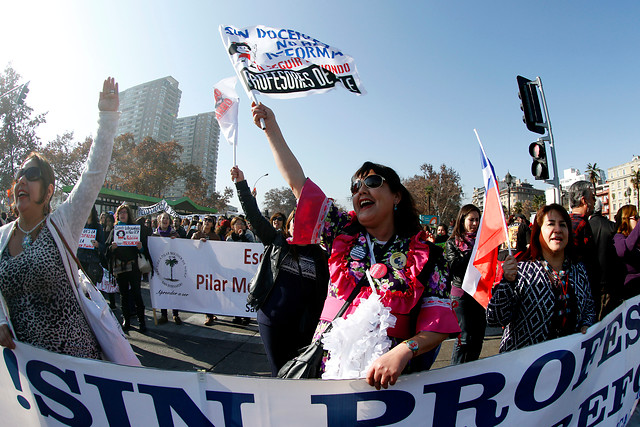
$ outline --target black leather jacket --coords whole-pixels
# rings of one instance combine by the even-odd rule
[[[471,255],[471,250],[462,252],[455,244],[454,238],[451,238],[445,242],[445,258],[448,264],[451,285],[460,288],[462,284]]]
[[[284,258],[290,250],[290,246],[284,234],[273,227],[268,219],[263,216],[260,212],[255,199],[252,195],[246,180],[236,182],[236,188],[241,205],[247,219],[251,224],[255,235],[260,239],[265,246],[264,255],[258,267],[258,271],[249,284],[249,294],[247,298],[247,310],[258,310],[264,303],[268,297],[277,279],[281,264]],[[313,256],[316,268],[316,281],[320,287],[317,291],[318,299],[324,302],[329,277],[326,252],[318,245],[309,245],[313,248]]]

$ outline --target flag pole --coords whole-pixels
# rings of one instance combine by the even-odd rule
[[[507,245],[508,252],[509,256],[512,256],[512,251],[509,242],[509,237],[507,227],[503,227],[505,233]],[[474,132],[478,141],[484,157],[487,158],[483,145],[479,137],[479,135],[476,129],[474,127]],[[503,223],[507,224],[506,223],[503,210],[501,209],[500,208],[500,212],[502,219]],[[496,185],[497,183],[497,178],[496,180]],[[485,196],[486,198],[486,194],[485,192]]]

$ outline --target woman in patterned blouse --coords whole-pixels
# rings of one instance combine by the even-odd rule
[[[280,172],[291,188],[298,202],[291,244],[313,244],[322,242],[330,253],[329,268],[331,281],[317,333],[330,322],[354,289],[361,287],[345,315],[349,316],[372,292],[365,275],[368,269],[375,279],[377,292],[382,295],[381,301],[396,318],[396,324],[386,332],[395,346],[372,363],[366,374],[367,382],[378,389],[393,385],[411,360],[411,370],[428,369],[441,343],[451,334],[457,334],[460,330],[451,306],[442,249],[426,241],[426,234],[421,230],[413,199],[393,169],[366,161],[352,178],[351,185],[353,212],[341,212],[304,173],[301,166],[287,145],[272,111],[263,105],[254,105],[252,111],[255,124],[260,128],[260,121],[264,120],[266,136]]]
[[[504,274],[502,282],[495,287],[487,309],[487,321],[490,326],[501,326],[505,328],[500,346],[500,352],[514,350],[555,338],[572,334],[579,331],[586,333],[587,328],[595,322],[595,313],[587,274],[583,264],[574,262],[572,255],[573,250],[571,220],[565,209],[557,204],[551,204],[539,209],[533,225],[530,245],[518,263],[513,256],[508,256],[503,265]]]

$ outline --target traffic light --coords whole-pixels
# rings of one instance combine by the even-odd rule
[[[544,134],[546,130],[545,126],[542,125],[544,121],[541,110],[536,85],[532,84],[532,81],[521,76],[517,76],[517,80],[519,92],[518,96],[522,102],[520,107],[523,112],[523,121],[526,125],[527,129],[535,133]]]
[[[537,141],[530,144],[529,148],[529,152],[532,158],[533,162],[531,167],[531,171],[536,180],[545,180],[549,178],[549,174],[546,151],[545,145],[543,141]]]
[[[16,98],[16,104],[21,105],[19,104],[23,104],[27,94],[28,94],[29,91],[28,86],[29,82],[25,83],[27,84],[24,84],[21,90]]]

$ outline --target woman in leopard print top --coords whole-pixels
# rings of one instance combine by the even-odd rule
[[[67,199],[52,213],[50,203],[55,187],[55,177],[52,167],[44,157],[37,153],[30,154],[18,170],[12,190],[14,205],[19,214],[18,219],[0,228],[0,295],[6,304],[7,312],[0,303],[0,345],[10,348],[16,348],[12,338],[52,351],[79,357],[96,358],[100,357],[100,348],[78,302],[72,278],[77,275],[77,266],[66,251],[63,240],[71,244],[78,242],[82,229],[104,180],[110,159],[119,116],[118,86],[111,77],[104,82],[98,105],[100,112],[99,128],[82,175]]]

